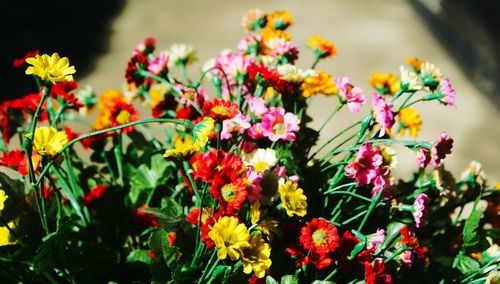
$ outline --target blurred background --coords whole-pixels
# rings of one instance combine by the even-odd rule
[[[24,70],[14,70],[11,65],[13,59],[21,57],[29,50],[39,50],[43,53],[57,52],[68,57],[77,70],[76,79],[81,88],[90,84],[98,94],[109,88],[121,88],[124,82],[124,71],[132,49],[147,36],[156,36],[158,50],[167,49],[172,43],[185,43],[194,45],[198,52],[199,61],[188,70],[194,77],[198,76],[201,65],[225,48],[235,49],[244,32],[240,24],[242,15],[249,9],[258,8],[267,11],[288,9],[296,21],[290,29],[295,44],[302,49],[297,66],[309,69],[313,56],[305,47],[306,40],[315,33],[336,43],[338,54],[334,59],[322,61],[317,67],[336,76],[347,76],[369,96],[372,90],[367,81],[374,71],[397,73],[406,56],[414,56],[439,66],[445,76],[449,77],[458,94],[456,107],[444,107],[436,103],[417,105],[424,123],[419,139],[436,139],[444,129],[455,139],[453,153],[446,161],[446,167],[457,175],[474,159],[482,163],[486,174],[493,180],[500,181],[500,97],[498,93],[500,82],[500,1],[490,0],[312,0],[305,1],[281,0],[234,1],[178,0],[76,0],[70,1],[4,0],[0,18],[2,30],[1,59],[0,64],[2,93],[0,100],[21,96],[35,90],[34,83],[24,74]],[[310,113],[315,120],[313,125],[318,128],[335,106],[336,98],[319,97],[314,100]],[[344,111],[336,117],[322,135],[323,140],[357,117]],[[417,169],[412,152],[401,149],[399,171],[404,176]],[[362,111],[369,112],[369,106]]]

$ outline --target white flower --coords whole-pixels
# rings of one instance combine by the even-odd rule
[[[170,59],[169,63],[176,65],[182,64],[187,65],[194,62],[196,59],[196,53],[194,48],[192,45],[182,44],[173,44],[169,50],[167,51],[167,55],[168,53]]]
[[[266,66],[274,66],[277,61],[277,59],[278,58],[267,55],[263,55],[265,56],[261,56],[262,64]]]
[[[287,42],[288,41],[284,38],[279,37],[275,37],[266,41],[265,44],[269,49],[273,50],[277,48],[286,44]]]
[[[244,157],[245,163],[247,165],[251,165],[256,172],[263,172],[267,170],[276,165],[277,161],[276,154],[274,150],[270,148],[264,149],[258,149],[249,154]]]
[[[304,70],[300,69],[293,65],[289,64],[285,64],[278,67],[277,70],[282,78],[287,81],[296,83],[300,83],[304,81],[307,77],[317,76],[317,74],[314,70],[310,69],[304,71]]]
[[[437,81],[440,81],[441,77],[442,79],[442,74],[439,68],[437,67],[433,64],[429,62],[426,62],[422,64],[421,69],[421,73],[423,76],[428,74]]]
[[[418,79],[418,75],[414,72],[410,71],[407,69],[402,65],[401,67],[400,65],[400,74],[401,86],[406,86],[406,90],[415,91],[422,89],[422,86]],[[402,88],[405,89],[404,87]]]

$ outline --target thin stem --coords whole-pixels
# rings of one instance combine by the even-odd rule
[[[315,55],[315,58],[311,67],[311,69],[315,69],[315,68],[319,62],[321,58],[320,56]]]
[[[217,255],[217,251],[215,248],[214,250],[209,260],[209,261],[205,267],[203,271],[202,275],[198,281],[198,283],[202,283],[202,282],[206,276],[209,270],[210,269],[207,269],[212,263]],[[217,265],[218,261],[218,259],[216,263]]]
[[[185,160],[183,161],[184,173],[187,177],[192,187],[196,197],[198,203],[199,202],[201,201],[201,197],[197,186],[191,174],[192,172],[192,170],[187,160]]]
[[[361,231],[364,227],[369,217],[372,213],[375,208],[380,201],[382,197],[382,195],[384,191],[382,188],[380,191],[371,202],[371,203],[366,213],[366,214],[358,228],[357,231],[361,232]]]
[[[370,202],[372,201],[371,199],[364,196],[359,195],[355,193],[347,191],[334,191],[330,192],[325,192],[325,194],[337,195],[347,195],[355,197],[361,200],[368,201],[366,202]],[[349,185],[351,184],[347,184],[345,185]]]
[[[361,121],[358,121],[350,125],[324,143],[314,152],[308,160],[309,160],[313,159],[316,155],[333,141],[337,138],[339,137],[350,129],[361,123]]]
[[[182,120],[163,118],[158,118],[154,119],[147,119],[135,121],[125,124],[118,126],[100,130],[84,134],[72,140],[63,146],[61,150],[57,153],[59,154],[63,152],[74,144],[84,139],[103,134],[112,131],[120,130],[121,129],[132,126],[137,125],[149,123],[171,123],[183,125],[187,127],[193,127],[192,121],[186,120]],[[42,178],[53,164],[55,160],[53,159],[48,163],[42,171],[38,180],[36,181],[35,186],[38,186]]]
[[[322,133],[321,132],[328,123],[334,116],[344,105],[345,104],[339,104],[335,109],[328,117],[323,123],[319,129],[318,132]]]
[[[123,161],[122,142],[122,131],[117,131],[119,132],[117,136],[117,138],[114,145],[114,153],[118,171],[118,182],[123,185],[124,183],[123,178],[124,180],[123,165]]]

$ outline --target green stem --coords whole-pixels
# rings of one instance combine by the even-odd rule
[[[183,125],[192,128],[193,126],[192,122],[188,120],[182,120],[163,118],[158,118],[154,119],[148,119],[140,120],[132,122],[118,126],[100,130],[84,134],[72,140],[62,147],[62,149],[57,153],[59,154],[63,152],[74,144],[84,139],[103,134],[112,131],[120,130],[121,129],[132,126],[137,125],[149,123],[171,123]],[[38,186],[42,178],[53,164],[56,161],[53,159],[47,164],[40,174],[40,178],[36,181],[35,186]]]
[[[78,216],[83,220],[84,224],[87,224],[87,221],[82,213],[82,210],[80,205],[77,199],[71,189],[69,185],[66,181],[65,178],[62,173],[58,167],[54,167],[54,172],[55,172],[58,179],[58,181],[60,181],[62,186],[62,190],[65,194],[70,202],[71,205],[75,211]]]
[[[311,69],[315,69],[315,68],[319,62],[321,58],[320,56],[315,55],[315,58],[311,67]]]
[[[309,160],[313,159],[316,155],[333,141],[352,128],[361,123],[361,121],[358,121],[350,125],[338,133],[320,146],[319,147],[312,155],[308,160]]]
[[[391,255],[391,256],[384,261],[384,263],[388,263],[389,262],[393,259],[398,256],[405,251],[408,250],[408,247],[404,245],[400,247]]]
[[[117,166],[118,172],[118,181],[122,186],[124,183],[123,162],[122,141],[122,132],[118,130],[117,140],[115,141],[114,148],[114,154]]]
[[[345,104],[339,104],[335,109],[328,117],[323,123],[319,129],[318,132],[322,133],[321,132],[328,123],[334,116],[344,105]]]
[[[379,193],[373,198],[369,207],[362,221],[357,230],[357,231],[361,232],[361,231],[364,227],[369,217],[372,213],[381,199],[384,191],[384,189],[381,189]]]
[[[201,277],[198,281],[198,283],[202,283],[202,282],[206,276],[209,270],[211,270],[212,269],[208,269],[214,260],[214,259],[217,255],[217,249],[214,249],[214,250],[210,258],[208,263],[207,264],[204,269]],[[214,263],[217,264],[219,260],[217,259],[218,260]]]
[[[337,272],[337,268],[335,268],[332,272],[323,279],[323,281],[328,281],[335,276]]]
[[[349,195],[365,201],[369,202],[373,201],[371,199],[364,196],[359,195],[355,193],[347,191],[333,191],[329,192],[325,192],[325,194],[329,194],[333,195],[337,194],[344,195]],[[342,186],[349,186],[352,184],[346,184]]]
[[[197,203],[200,202],[201,204],[201,197],[197,186],[191,174],[192,172],[191,166],[190,166],[188,161],[184,159],[183,163],[184,173],[187,177],[192,187],[196,197],[197,201]]]
[[[177,67],[178,67],[181,74],[188,83],[190,86],[192,83],[192,82],[187,73],[185,64],[178,64]]]
[[[195,254],[191,263],[191,267],[192,267],[199,257],[199,255],[201,251],[200,246],[204,246],[200,243],[201,235],[201,231],[203,212],[203,203],[207,188],[208,188],[208,184],[205,184],[205,185],[202,192],[201,200],[199,208],[199,214],[197,230],[195,241]]]

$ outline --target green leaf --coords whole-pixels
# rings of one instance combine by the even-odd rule
[[[154,263],[154,262],[149,255],[149,251],[147,250],[134,250],[128,255],[126,261],[129,263],[138,262],[147,264],[151,264]]]
[[[18,195],[23,192],[24,188],[24,183],[20,180],[16,180],[9,177],[9,176],[2,172],[0,172],[0,188],[5,191],[7,195],[11,196],[12,195]]]
[[[145,208],[140,210],[146,213],[151,214],[156,216],[159,223],[164,227],[168,229],[173,229],[174,226],[180,221],[182,213],[182,208],[176,201],[169,197],[164,197],[161,202],[162,208]]]
[[[266,278],[266,284],[278,284],[278,283],[272,276],[268,275]]]
[[[477,231],[479,226],[480,219],[482,218],[483,213],[485,210],[485,208],[474,208],[470,215],[467,219],[464,226],[463,235],[463,247],[465,248],[469,248],[474,246],[478,244],[479,242],[479,236]]]
[[[313,284],[334,284],[334,282],[330,281],[328,281],[316,280],[311,283]]]
[[[135,171],[130,180],[130,188],[129,197],[133,204],[137,204],[144,203],[145,199],[149,192],[159,186],[166,182],[168,178],[167,172],[168,164],[162,156],[163,155],[156,155],[151,157],[151,168],[144,164],[141,164],[137,170]]]
[[[458,255],[456,259],[455,258],[456,266],[464,275],[466,275],[476,271],[480,269],[480,264],[475,260],[467,256],[463,255]]]
[[[294,275],[286,275],[282,277],[281,280],[280,284],[298,284],[298,280],[296,276]]]
[[[364,249],[367,243],[367,237],[363,234],[360,232],[356,230],[351,230],[356,237],[362,241],[356,245],[355,246],[350,255],[349,259],[354,259],[357,255],[359,253]]]
[[[215,281],[219,278],[224,274],[226,270],[231,268],[231,266],[222,265],[218,265],[214,270],[208,282],[209,284],[212,283],[220,283],[220,281],[218,282],[213,282]]]

